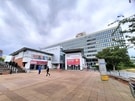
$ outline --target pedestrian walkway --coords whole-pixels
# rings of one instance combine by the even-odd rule
[[[62,71],[50,70],[50,72],[51,76],[46,76],[46,71],[42,71],[41,74],[38,74],[38,71],[36,71],[28,73],[23,73],[4,75],[0,75],[0,101],[135,101],[130,92],[129,86],[111,78],[107,81],[101,81],[99,72],[89,71]]]

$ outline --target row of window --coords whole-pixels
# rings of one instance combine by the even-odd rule
[[[102,39],[98,41],[99,43],[104,42],[111,42],[113,40],[110,38],[111,39],[107,38],[106,39]]]
[[[32,54],[34,55],[31,55],[32,60],[33,59],[46,60],[50,60],[52,58],[48,56],[38,55]]]
[[[110,42],[114,40],[111,38],[105,38],[107,39],[102,39],[98,41],[99,43],[104,42]],[[122,40],[124,38],[120,37],[115,37],[116,40]]]
[[[91,39],[87,40],[87,42],[96,40],[96,38]]]
[[[97,43],[95,42],[90,42],[92,43],[87,43],[87,45],[92,45]]]
[[[111,37],[116,36],[120,36],[120,35],[117,30],[116,33],[118,33],[113,35],[111,34],[115,31],[113,30],[109,30],[101,33],[97,33],[96,39],[97,38],[98,39]]]
[[[89,46],[91,47],[87,47],[87,49],[95,48],[95,46]]]
[[[112,46],[114,44],[112,43],[105,43],[96,45],[98,47],[105,47]]]
[[[87,57],[96,56],[96,54],[90,54],[88,55],[87,56]]]
[[[88,53],[93,52],[97,52],[97,50],[89,50]]]

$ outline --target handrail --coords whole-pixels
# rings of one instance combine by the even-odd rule
[[[129,85],[129,87],[132,95],[135,99],[135,82],[131,82],[130,80]]]

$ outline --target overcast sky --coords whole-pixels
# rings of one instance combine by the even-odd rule
[[[77,33],[84,32],[88,33],[89,35],[92,31],[93,32],[99,31],[103,29],[108,28],[108,24],[116,20],[118,15],[123,15],[126,17],[135,14],[135,0],[131,0],[131,3],[129,3],[129,0],[0,0],[0,49],[3,50],[5,55],[7,55],[23,47],[27,47],[37,49],[53,44],[67,40],[75,37]]]

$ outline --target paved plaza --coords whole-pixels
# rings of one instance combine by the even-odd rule
[[[38,71],[33,71],[29,73],[23,73],[4,75],[0,75],[0,101],[135,101],[130,92],[129,86],[111,78],[107,81],[101,81],[100,75],[99,72],[89,71],[66,71],[50,70],[51,76],[45,77],[46,72],[42,70],[41,74],[38,74]]]

